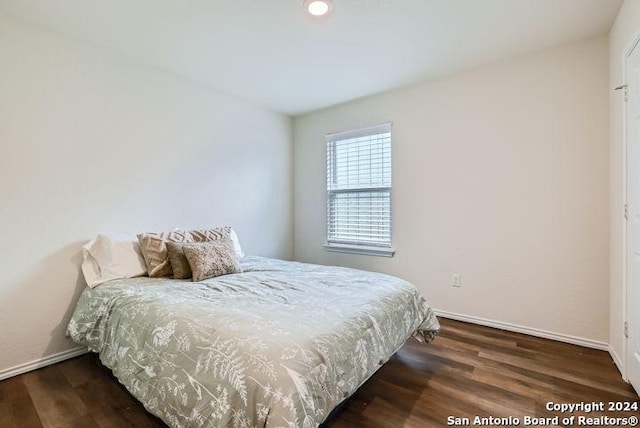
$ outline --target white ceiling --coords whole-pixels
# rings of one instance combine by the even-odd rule
[[[323,19],[313,19],[303,13],[301,0],[0,0],[0,9],[15,18],[102,45],[140,61],[150,63],[191,79],[287,114],[294,115],[398,87],[438,77],[502,58],[608,33],[623,0],[334,0],[333,14]]]

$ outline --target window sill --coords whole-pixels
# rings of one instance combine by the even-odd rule
[[[334,244],[332,245],[324,245],[324,250],[332,252],[349,253],[354,254],[367,255],[383,257],[393,257],[395,252],[392,248],[369,247],[363,246],[341,245]]]

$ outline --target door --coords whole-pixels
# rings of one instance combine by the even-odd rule
[[[627,378],[637,391],[640,392],[640,44],[637,43],[627,58],[626,67],[627,84],[626,95],[627,168],[628,228],[628,262],[627,301],[627,324],[624,329],[628,337],[626,348],[626,366]]]

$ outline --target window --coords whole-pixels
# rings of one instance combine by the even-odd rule
[[[368,128],[326,135],[327,147],[327,243],[325,247],[328,250],[360,253],[376,255],[392,256],[391,242],[391,123]]]

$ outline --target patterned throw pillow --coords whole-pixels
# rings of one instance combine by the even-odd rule
[[[206,244],[209,242],[180,243],[179,242],[166,242],[169,260],[173,271],[173,279],[188,279],[192,278],[192,272],[189,263],[184,254],[184,247],[188,246],[190,247]],[[229,239],[219,239],[221,240],[211,241],[210,242],[220,243],[233,248],[233,242]]]
[[[214,229],[185,231],[178,231],[158,233],[143,233],[137,235],[141,251],[145,260],[149,277],[161,277],[172,276],[173,272],[166,244],[166,242],[181,242],[186,243],[216,241],[223,239],[230,239],[232,232],[232,227],[223,227]]]
[[[198,282],[207,279],[223,275],[235,273],[241,273],[242,269],[235,255],[233,246],[222,242],[206,242],[198,245],[184,246],[183,250],[192,272],[194,282]]]

